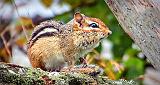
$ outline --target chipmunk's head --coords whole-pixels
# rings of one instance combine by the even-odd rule
[[[93,32],[94,32],[100,33],[104,36],[102,37],[110,35],[112,33],[108,28],[100,19],[96,18],[88,17],[83,14],[79,13],[75,13],[74,16],[74,22],[73,29],[76,31]]]

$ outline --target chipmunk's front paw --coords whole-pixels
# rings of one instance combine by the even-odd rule
[[[84,57],[80,57],[79,60],[81,62],[82,66],[82,68],[86,68],[88,66],[87,63],[86,58]]]

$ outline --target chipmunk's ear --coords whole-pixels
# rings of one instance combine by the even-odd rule
[[[80,23],[83,19],[83,17],[84,15],[78,12],[74,14],[74,18],[76,21],[76,22]]]

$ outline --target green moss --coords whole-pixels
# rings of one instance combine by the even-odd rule
[[[46,72],[40,69],[36,69],[34,68],[32,69],[28,69],[26,73],[27,76],[29,77],[36,78],[40,78],[41,76],[48,75],[48,72]]]
[[[4,77],[3,78],[2,82],[15,84],[18,85],[29,85],[34,84],[39,85],[43,84],[43,81],[39,80],[35,78],[27,77],[26,75],[14,74],[7,74],[4,72],[5,73],[0,75]],[[6,72],[7,72],[7,71],[6,70]]]

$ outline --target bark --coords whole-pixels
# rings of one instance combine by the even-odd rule
[[[30,68],[22,67],[17,65],[11,64],[5,64],[1,63],[0,66],[0,85],[33,85],[136,85],[137,83],[131,80],[129,81],[121,79],[119,80],[112,80],[107,78],[106,76],[96,75],[94,72],[90,74],[86,74],[79,72],[49,72],[43,71],[40,69]]]
[[[160,71],[158,71],[152,68],[147,68],[145,73],[144,76],[143,84],[146,85],[159,85],[160,83]]]
[[[105,0],[107,4],[118,20],[124,30],[135,42],[141,49],[144,54],[155,68],[159,70],[160,70],[160,0]]]

